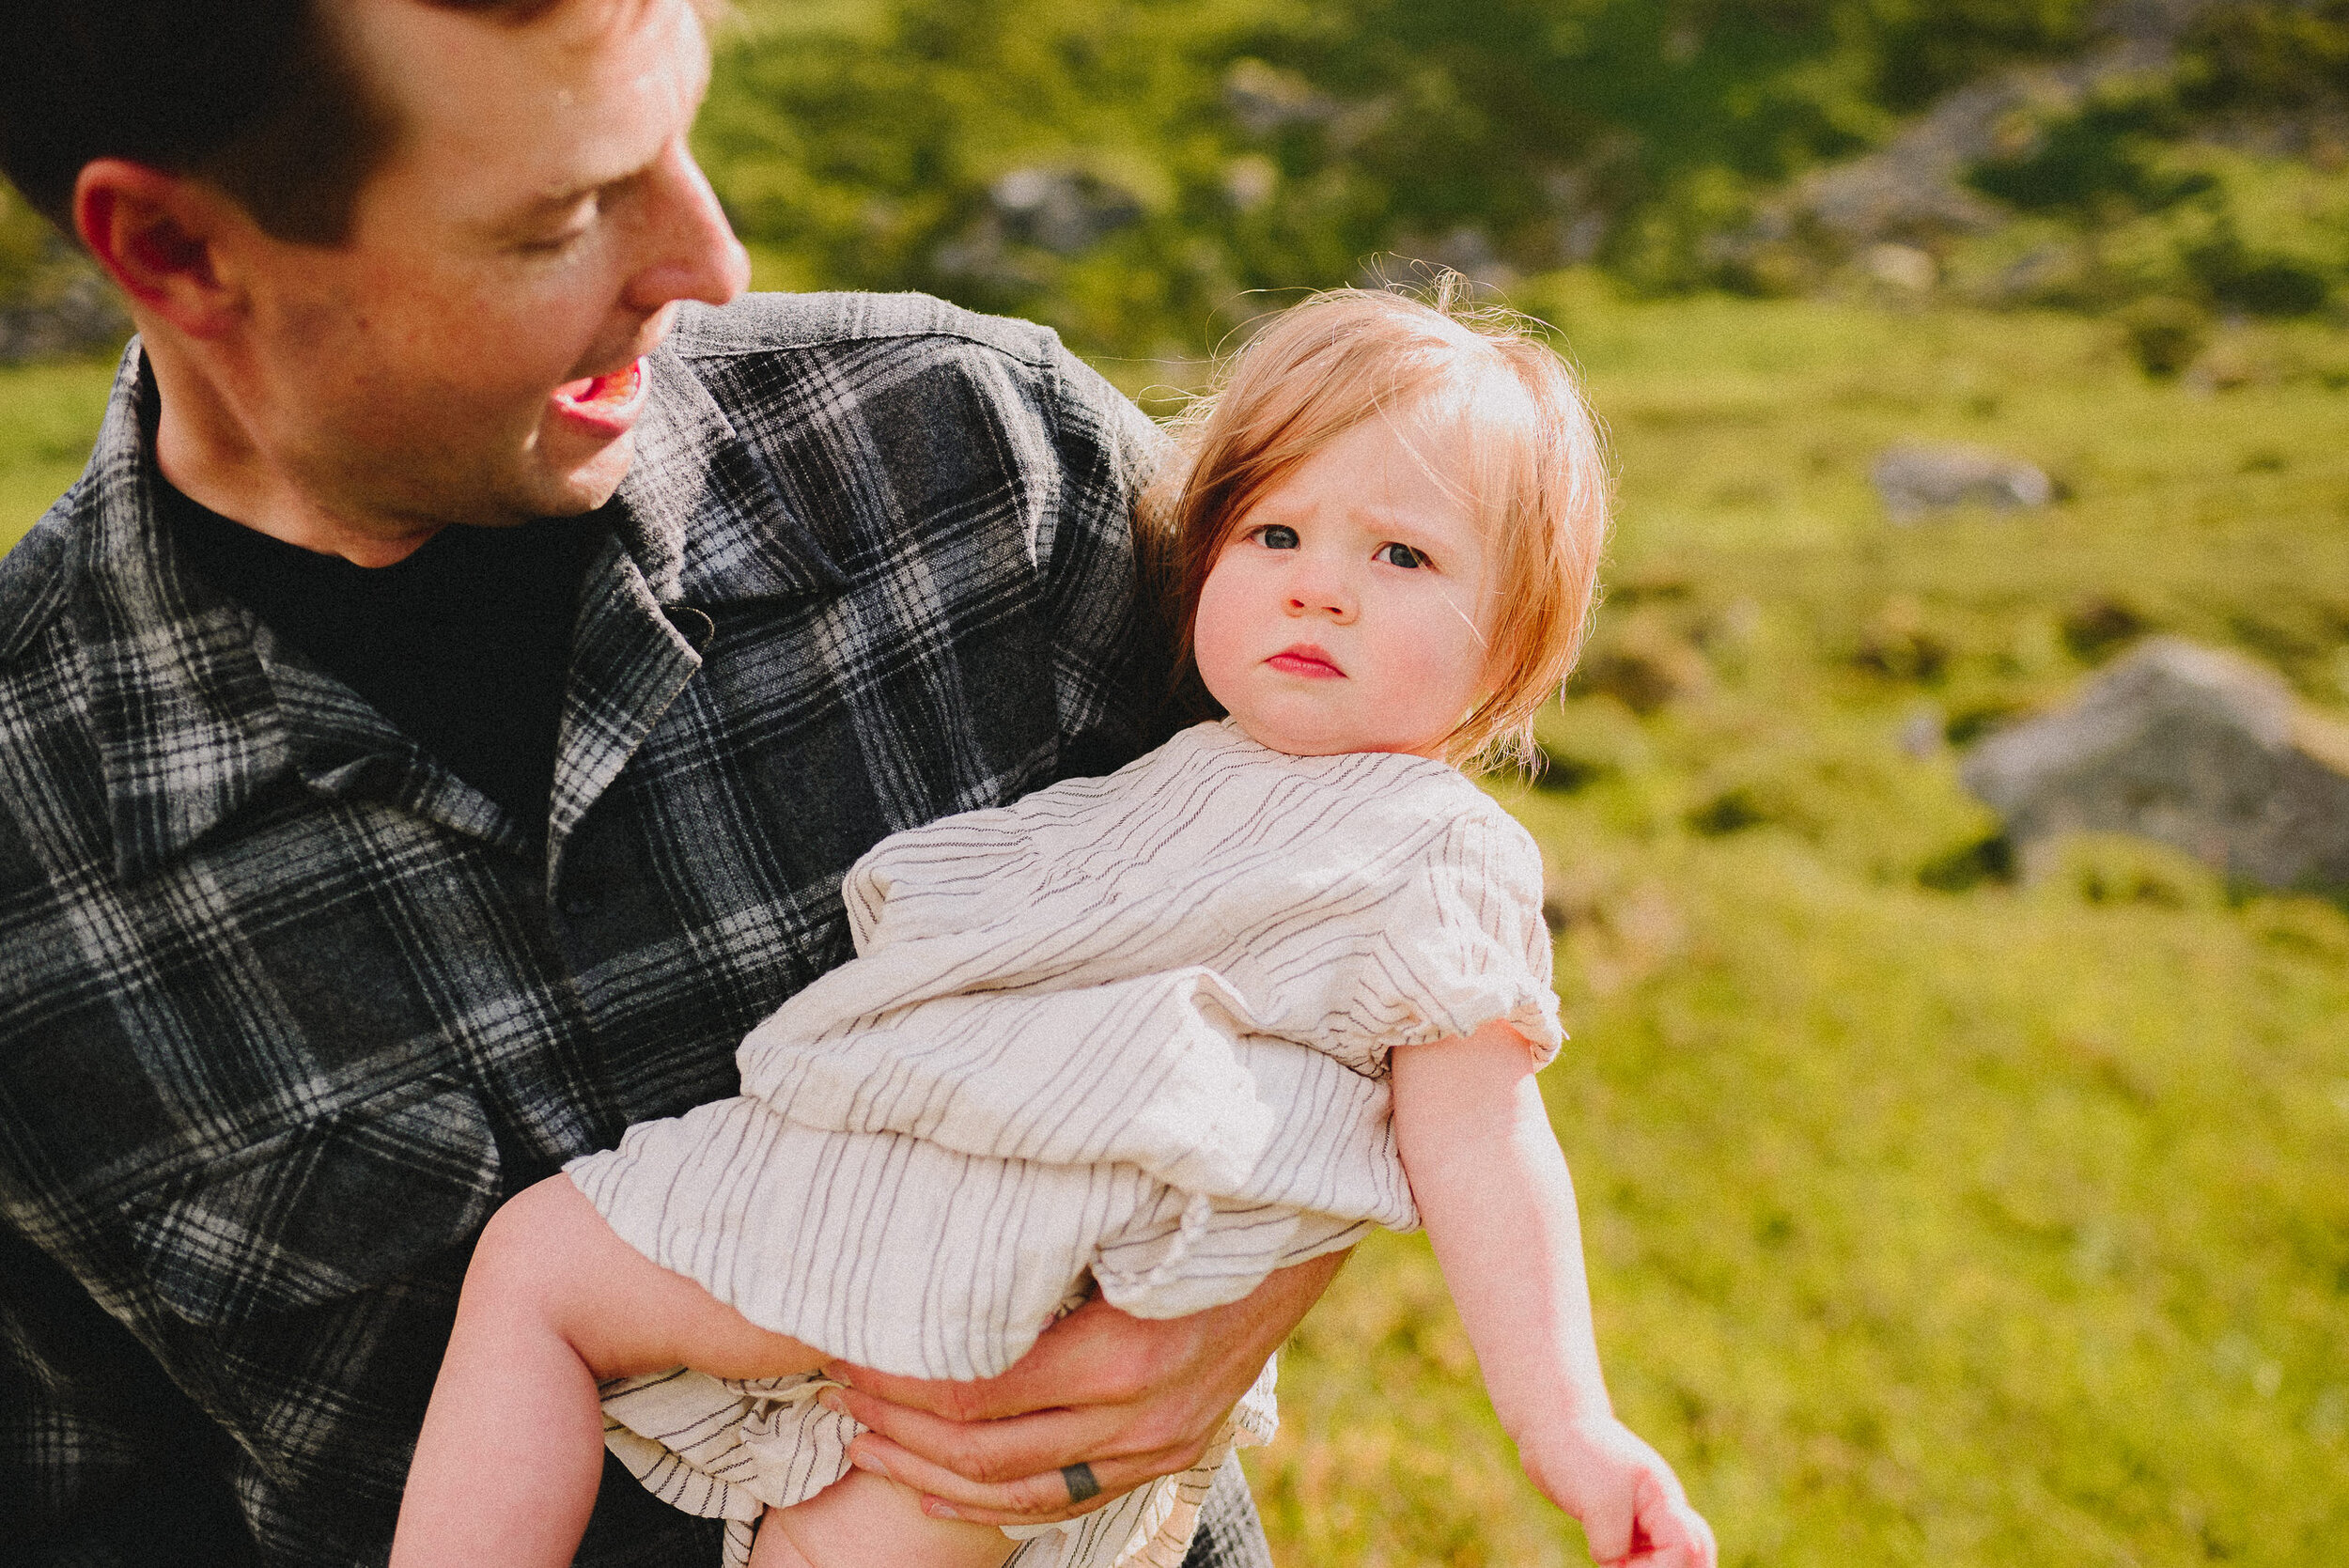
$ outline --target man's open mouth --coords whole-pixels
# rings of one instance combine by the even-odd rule
[[[609,418],[629,412],[644,393],[646,380],[644,363],[641,358],[618,372],[586,378],[561,385],[553,391],[553,401],[568,411],[594,418]]]

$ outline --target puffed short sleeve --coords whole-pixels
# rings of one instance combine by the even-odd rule
[[[1470,1033],[1490,1021],[1506,1021],[1533,1046],[1540,1065],[1554,1058],[1564,1038],[1552,983],[1551,939],[1541,912],[1542,875],[1539,848],[1522,827],[1481,798],[1477,808],[1457,816],[1415,858],[1387,907],[1387,939],[1377,969],[1393,989],[1386,1003],[1395,1010],[1391,1024],[1379,1032],[1388,1046],[1408,1046]]]

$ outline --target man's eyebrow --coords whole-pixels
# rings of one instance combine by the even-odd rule
[[[478,222],[479,232],[501,241],[529,237],[539,228],[566,213],[585,199],[602,190],[608,182],[595,179],[518,199],[510,207],[482,215]]]
[[[552,213],[565,210],[590,196],[599,194],[614,186],[625,183],[640,175],[651,166],[648,163],[644,168],[624,171],[611,176],[582,179],[574,183],[550,190],[529,200],[525,210],[532,214]]]
[[[525,220],[543,215],[551,216],[567,210],[585,198],[601,192],[611,181],[598,179],[557,189],[531,197],[516,210],[515,216]]]
[[[604,176],[587,177],[527,198],[501,220],[502,226],[520,226],[562,214],[582,201],[645,175],[660,161],[657,156],[637,167]]]

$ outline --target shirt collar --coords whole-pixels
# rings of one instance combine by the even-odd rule
[[[65,566],[76,580],[66,599],[75,645],[87,665],[90,715],[105,781],[118,871],[128,880],[148,875],[291,768],[294,751],[265,668],[256,651],[252,618],[206,588],[181,558],[162,521],[158,499],[163,483],[150,441],[157,393],[135,338],[121,362],[78,501],[83,524]]]
[[[428,764],[388,722],[286,651],[244,609],[210,589],[179,556],[156,503],[163,482],[152,452],[157,392],[136,338],[123,356],[92,457],[70,505],[82,521],[60,567],[73,641],[88,667],[88,692],[120,876],[128,882],[153,874],[272,784],[297,774],[318,793],[383,798],[493,842],[516,837],[473,791]],[[646,613],[833,591],[844,577],[786,507],[760,459],[683,362],[665,349],[652,357],[650,393],[633,462],[612,508],[621,549],[604,559],[625,580],[618,597]],[[574,678],[610,679],[612,690],[588,693],[626,718],[623,736],[607,736],[592,777],[574,781],[563,815],[574,819],[616,772],[699,662],[687,651],[677,671],[647,680],[609,657],[575,666]]]
[[[646,412],[639,426],[633,461],[616,494],[620,536],[659,603],[700,606],[832,592],[847,580],[801,520],[792,515],[762,456],[739,432],[705,385],[675,352],[663,348],[650,361],[652,381]]]

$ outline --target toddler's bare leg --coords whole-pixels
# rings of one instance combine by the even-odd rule
[[[785,1376],[815,1370],[826,1358],[800,1342],[759,1328],[684,1277],[659,1267],[621,1239],[568,1178],[556,1175],[516,1196],[491,1219],[469,1268],[452,1333],[408,1478],[391,1557],[396,1568],[566,1568],[580,1542],[600,1481],[603,1436],[598,1381],[687,1365],[721,1377]]]
[[[899,1483],[856,1470],[812,1498],[787,1509],[770,1509],[760,1525],[751,1560],[751,1568],[999,1568],[1019,1545],[992,1527],[929,1517],[921,1511],[919,1495]]]

